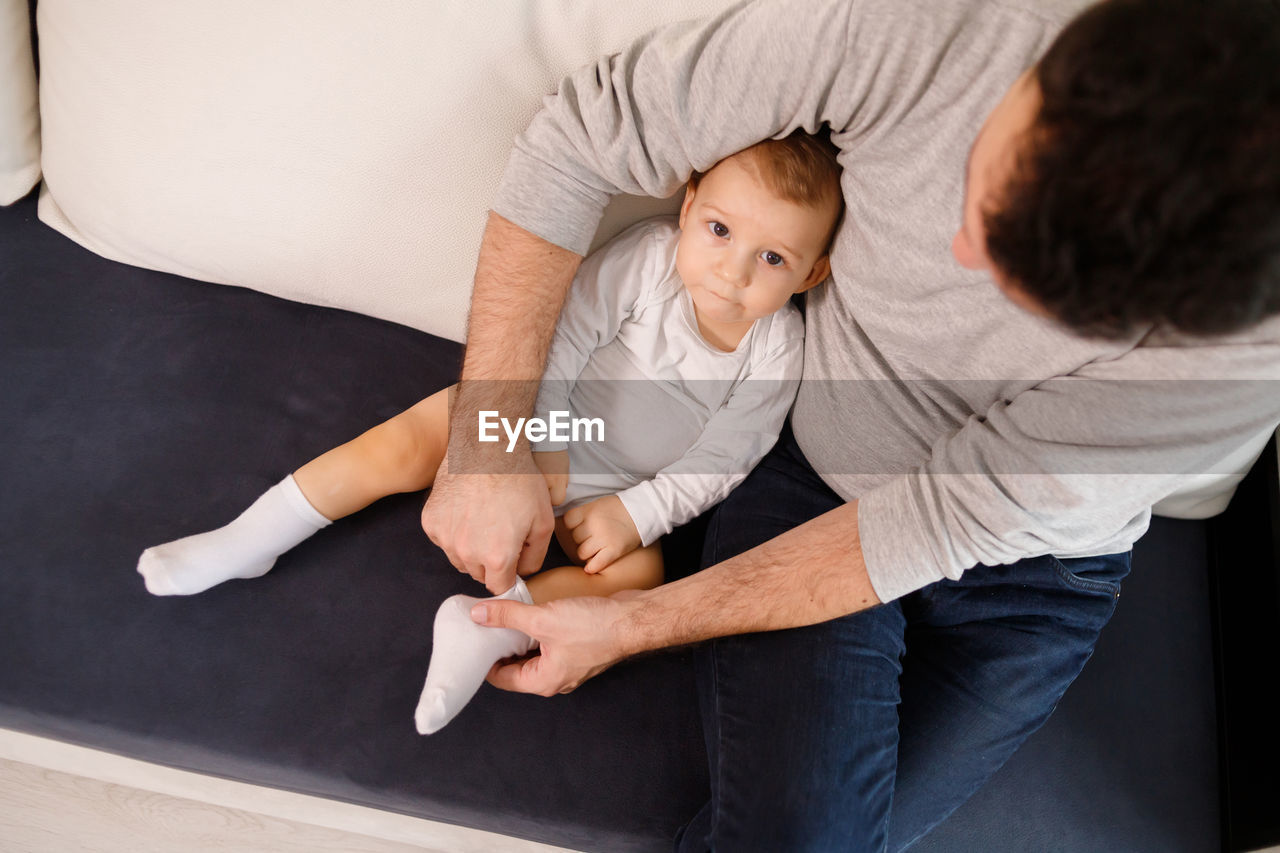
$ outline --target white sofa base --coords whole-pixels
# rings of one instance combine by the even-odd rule
[[[456,853],[566,853],[566,849],[498,834],[179,770],[0,728],[0,835],[19,850],[40,853],[77,849],[98,851],[249,850],[276,853],[329,850],[350,853],[409,853],[416,850]]]

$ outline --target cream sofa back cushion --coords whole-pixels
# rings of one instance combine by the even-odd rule
[[[511,144],[564,74],[666,22],[714,13],[730,6],[729,0],[655,0],[611,4],[597,0],[377,0],[41,0],[38,6],[46,189],[39,208],[42,220],[93,251],[119,261],[212,282],[245,286],[294,300],[346,308],[461,341],[481,232]],[[649,211],[673,209],[651,201],[613,212],[607,227],[614,231]]]
[[[27,0],[0,0],[0,205],[6,205],[24,196],[38,182],[40,175],[40,149],[36,78],[33,61]]]

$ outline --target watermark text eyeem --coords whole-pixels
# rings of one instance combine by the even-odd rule
[[[500,426],[507,439],[506,453],[512,452],[522,433],[530,443],[550,442],[604,441],[604,423],[602,418],[573,418],[569,411],[550,410],[547,419],[537,417],[517,418],[514,424],[495,410],[481,410],[478,414],[479,424],[478,441],[483,442],[497,442],[501,440],[498,430]]]

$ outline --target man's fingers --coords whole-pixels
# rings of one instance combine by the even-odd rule
[[[457,559],[472,578],[483,584],[495,595],[505,592],[514,582],[518,554],[513,550],[509,552],[500,546],[505,535],[494,531],[489,531],[491,539],[483,544],[481,548],[473,547],[471,542],[460,542],[457,549]]]
[[[484,585],[495,595],[500,594],[510,588],[515,579],[514,570],[517,563],[514,559],[504,559],[495,552],[482,556],[472,550],[464,550],[460,553],[456,551],[444,550],[444,554],[454,568],[460,572],[468,575],[474,580]],[[541,557],[537,564],[541,565]]]
[[[543,540],[539,548],[532,543],[527,543],[520,553],[516,566],[516,573],[521,577],[526,577],[539,571],[545,558],[549,540]]]
[[[458,572],[471,575],[474,579],[475,575],[461,559],[456,556],[450,549],[446,549],[441,539],[436,536],[432,530],[428,530],[424,527],[430,541],[438,547],[445,556],[448,561]]]
[[[421,517],[422,527],[429,540],[438,547],[444,550],[443,539],[438,533],[434,520],[429,520],[425,507]],[[448,556],[447,550],[446,555]]]
[[[537,606],[527,605],[522,602],[507,600],[483,602],[472,607],[471,614],[472,620],[478,624],[493,627],[506,627],[521,631],[538,640],[538,636],[531,626],[538,612]]]
[[[509,663],[496,662],[485,679],[496,687],[508,691],[529,693],[548,697],[572,692],[581,682],[558,686],[563,682],[554,675],[541,654],[537,654],[531,657]]]
[[[453,567],[460,572],[470,574],[466,566],[451,553],[442,549],[442,552]],[[439,547],[439,543],[434,543],[438,545]],[[432,541],[435,542],[434,538]]]
[[[509,562],[504,564],[497,570],[485,568],[480,580],[493,595],[500,595],[508,590],[515,584],[516,576],[516,562]]]
[[[471,618],[482,625],[519,630],[539,641],[538,655],[521,661],[497,664],[489,670],[488,680],[501,689],[549,696],[570,691],[608,667],[620,657],[613,630],[621,605],[607,598],[581,597],[564,599],[537,606],[506,600],[479,602],[471,609]]]
[[[516,565],[516,572],[521,578],[535,573],[540,570],[548,548],[551,536],[554,530],[554,517],[549,511],[540,517],[532,526],[525,542],[519,553]]]
[[[495,663],[486,679],[496,687],[508,691],[530,693],[548,696],[558,692],[542,685],[544,678],[542,672],[543,659],[540,654],[532,657],[508,663]]]

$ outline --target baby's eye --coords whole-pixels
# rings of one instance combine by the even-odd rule
[[[708,223],[709,229],[714,236],[721,238],[727,237],[729,233],[729,229],[724,224],[717,221],[712,221]]]
[[[783,257],[777,253],[772,251],[764,251],[761,256],[765,263],[771,266],[780,266],[786,261]]]

